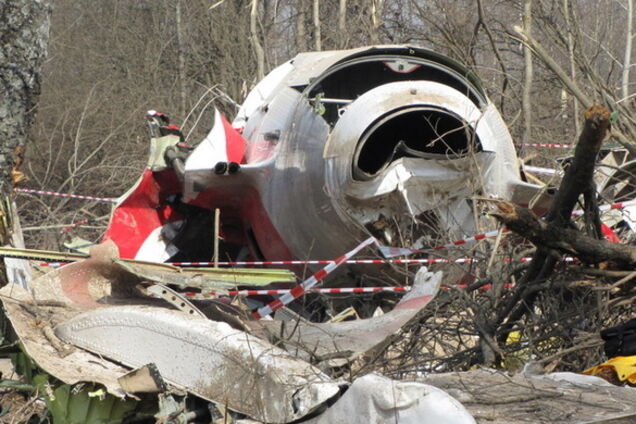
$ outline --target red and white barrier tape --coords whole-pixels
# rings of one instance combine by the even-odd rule
[[[86,224],[90,222],[91,220],[90,218],[87,218],[80,220],[73,223],[65,227],[61,230],[60,229],[60,234],[62,234],[66,233],[75,228]]]
[[[386,263],[395,264],[425,264],[448,263],[466,263],[475,262],[475,259],[465,258],[456,259],[434,258],[428,258],[426,259],[366,259],[346,260],[344,264],[382,264]],[[333,260],[282,260],[280,261],[228,261],[215,263],[216,265],[223,266],[258,266],[281,265],[313,265],[328,264]],[[182,267],[203,267],[214,266],[215,262],[173,262],[167,264]]]
[[[38,263],[34,264],[35,266],[42,267],[51,267],[53,268],[60,267],[74,262],[40,262],[42,263]]]
[[[458,285],[448,286],[441,286],[440,288],[444,290],[448,290],[452,288],[456,288],[461,290],[465,290],[471,286],[467,284],[456,284]],[[491,284],[486,284],[484,285],[479,287],[478,290],[483,292],[484,291],[490,290],[494,286]],[[510,283],[505,283],[502,287],[506,289],[514,288],[514,284]]]
[[[404,287],[366,287],[344,288],[314,288],[306,290],[306,292],[324,294],[340,294],[363,293],[396,292],[407,292],[411,290],[411,286],[406,286]],[[181,294],[191,297],[228,295],[248,296],[265,295],[282,295],[290,293],[292,289],[259,289],[257,290],[230,290],[224,293],[211,291],[199,293],[197,292],[181,292]]]
[[[508,233],[509,229],[502,229],[500,230],[495,230],[473,236],[435,247],[431,249],[414,249],[395,247],[382,246],[378,245],[378,247],[384,257],[389,258],[397,256],[406,255],[417,253],[424,253],[433,250],[441,250],[463,245],[488,238],[495,237],[500,231],[503,233]]]
[[[602,205],[598,207],[599,212],[605,212],[611,210],[620,210],[634,206],[636,206],[636,200],[633,200],[625,202],[621,202],[609,205]],[[572,215],[575,216],[583,215],[584,211],[579,209],[572,212]],[[636,219],[636,215],[634,218]]]
[[[495,230],[480,234],[469,237],[462,240],[455,241],[444,245],[438,246],[433,249],[440,250],[450,248],[456,246],[460,246],[469,243],[497,236],[498,232],[507,233],[511,231],[507,229],[502,229],[500,230]]]
[[[433,250],[441,250],[463,245],[480,240],[497,236],[498,232],[507,233],[511,231],[507,229],[500,230],[495,230],[473,236],[446,244],[434,247]],[[397,256],[414,254],[415,253],[424,253],[432,249],[412,249],[397,247],[391,247],[378,245],[378,247],[384,257],[389,258]],[[602,205],[598,207],[599,212],[605,212],[611,210],[621,210],[629,207],[636,206],[636,200],[633,200],[625,202],[621,202],[609,205]],[[574,210],[571,216],[578,216],[584,214],[584,210]],[[634,218],[636,221],[636,216]]]
[[[314,288],[306,290],[305,293],[330,294],[364,294],[385,292],[396,293],[405,293],[411,291],[411,286],[395,287],[383,287],[354,287],[342,288]],[[270,295],[282,295],[289,294],[292,289],[262,289],[258,290],[230,290],[226,292],[217,292],[213,291],[205,292],[181,292],[180,294],[190,297],[194,297],[202,299],[209,297],[214,297],[226,295],[231,296],[247,296]],[[459,284],[451,286],[442,286],[442,290],[448,290],[452,288],[466,289],[471,285],[465,284]],[[491,289],[494,286],[491,284],[487,284],[478,288],[482,291]],[[514,287],[512,283],[507,283],[502,286],[507,289]]]
[[[254,318],[260,319],[268,316],[275,311],[290,303],[294,300],[301,296],[347,260],[366,247],[377,242],[374,237],[370,237],[361,243],[352,250],[332,261],[323,268],[279,298],[260,308],[252,314]]]
[[[14,188],[15,191],[19,193],[36,194],[53,196],[71,198],[86,200],[92,200],[96,201],[113,203],[117,202],[117,198],[110,198],[81,195],[41,190],[21,188]]]
[[[418,264],[422,265],[427,264],[453,263],[457,264],[466,263],[473,263],[480,262],[480,259],[468,258],[447,259],[445,258],[430,258],[426,259],[376,259],[348,260],[343,263],[351,265],[360,264],[381,264],[385,263],[394,264]],[[333,261],[321,260],[317,260],[295,261],[253,261],[231,262],[217,262],[221,266],[231,265],[250,266],[283,265],[327,264]],[[176,262],[174,263],[165,263],[169,265],[184,267],[203,267],[212,266],[214,262]],[[71,262],[42,262],[34,265],[41,267],[60,267],[68,264]],[[518,260],[520,262],[529,262],[532,257],[525,257]],[[566,257],[561,260],[568,262],[575,260],[571,257]],[[505,259],[504,262],[513,262],[509,259]]]
[[[575,147],[575,145],[570,144],[548,143],[518,143],[514,146],[521,147],[532,147],[553,148],[558,148],[571,149]]]

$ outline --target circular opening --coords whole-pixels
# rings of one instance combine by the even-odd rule
[[[393,112],[380,119],[370,127],[361,138],[354,157],[353,172],[356,179],[368,179],[376,175],[393,162],[404,157],[431,159],[447,158],[452,159],[465,156],[468,152],[478,150],[480,144],[471,126],[465,121],[453,113],[439,108],[427,106]]]

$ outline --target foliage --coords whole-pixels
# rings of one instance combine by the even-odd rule
[[[53,387],[48,381],[52,379],[48,375],[40,374],[33,379],[44,399],[48,409],[53,419],[53,424],[99,424],[120,423],[126,417],[133,414],[138,405],[138,401],[131,399],[122,400],[106,393],[99,385],[91,384],[81,384],[73,386],[65,384],[59,384]]]

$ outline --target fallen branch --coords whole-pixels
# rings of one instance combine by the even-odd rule
[[[543,221],[527,209],[508,202],[496,201],[499,210],[490,214],[511,230],[527,239],[540,248],[552,250],[577,257],[582,261],[591,264],[609,261],[615,262],[624,266],[636,266],[636,250],[634,246],[619,244],[597,239],[584,234],[575,229]]]
[[[582,194],[585,200],[586,222],[591,224],[589,228],[591,235],[600,236],[598,210],[595,200],[593,176],[597,156],[610,128],[610,111],[601,106],[592,106],[585,113],[585,123],[576,145],[573,161],[567,169],[545,221],[540,220],[528,210],[506,202],[494,201],[499,210],[492,215],[513,231],[533,242],[537,247],[530,266],[519,283],[517,289],[500,310],[493,322],[491,328],[500,330],[496,341],[504,343],[513,325],[531,310],[540,292],[536,286],[548,280],[553,271],[558,255],[554,255],[555,251],[574,255],[589,263],[596,263],[613,258],[620,258],[617,262],[632,264],[636,259],[636,255],[631,256],[627,250],[603,244],[599,247],[599,240],[583,234],[571,228],[570,217]]]

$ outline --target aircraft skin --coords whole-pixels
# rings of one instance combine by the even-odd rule
[[[212,239],[210,213],[199,213],[200,223],[187,222],[192,210],[205,211],[220,210],[222,235],[226,249],[220,259],[246,258],[242,245],[250,248],[248,257],[257,260],[332,259],[357,245],[371,234],[387,245],[426,248],[440,242],[472,235],[477,229],[473,198],[480,195],[512,200],[528,184],[521,182],[514,145],[501,116],[483,92],[476,77],[462,65],[434,52],[411,46],[378,46],[339,51],[303,53],[275,69],[251,91],[231,125],[217,112],[211,132],[186,158],[177,183],[173,169],[156,154],[146,176],[155,182],[149,185],[162,194],[144,195],[148,216],[164,209],[163,218],[143,218],[156,227],[152,238],[148,231],[131,238],[125,236],[131,215],[140,213],[138,201],[135,209],[120,207],[141,194],[134,188],[115,211],[106,237],[114,240],[126,256],[157,261],[207,260]],[[362,274],[383,278],[388,271],[349,266],[346,274],[357,281]],[[183,239],[191,246],[209,246],[198,253],[188,254]],[[174,136],[171,142],[153,148],[156,152],[176,144]],[[173,233],[182,239],[179,243],[170,241]],[[166,203],[172,210],[165,213]]]

